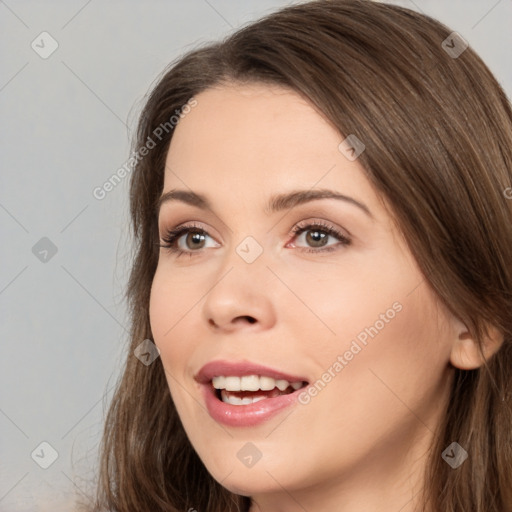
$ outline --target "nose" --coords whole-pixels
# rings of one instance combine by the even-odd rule
[[[237,331],[241,329],[262,330],[270,328],[275,324],[276,318],[273,296],[269,284],[274,277],[261,259],[249,264],[242,260],[230,259],[230,269],[219,279],[215,283],[207,294],[203,306],[203,316],[205,320],[212,329],[219,332]]]

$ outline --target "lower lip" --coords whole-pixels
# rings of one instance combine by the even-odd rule
[[[284,409],[292,405],[297,403],[298,394],[305,388],[300,389],[288,394],[266,399],[250,404],[237,406],[225,403],[216,397],[216,391],[210,383],[202,385],[207,409],[211,417],[216,421],[225,425],[235,427],[248,427],[260,424],[270,419]]]

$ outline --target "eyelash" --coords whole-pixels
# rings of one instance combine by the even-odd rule
[[[311,253],[320,253],[338,250],[339,246],[347,246],[351,244],[351,240],[332,226],[321,222],[316,221],[303,225],[299,224],[294,227],[292,231],[294,238],[306,231],[314,230],[319,231],[338,239],[340,244],[319,249],[301,247],[299,250]],[[178,257],[187,254],[191,257],[194,255],[202,252],[202,250],[190,251],[185,251],[177,247],[176,243],[184,234],[193,233],[205,235],[209,236],[208,233],[197,225],[186,225],[174,229],[168,230],[166,234],[162,239],[165,244],[156,244]]]

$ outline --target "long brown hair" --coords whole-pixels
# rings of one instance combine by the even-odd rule
[[[352,133],[365,143],[365,151],[358,157],[370,181],[391,207],[392,213],[428,283],[450,310],[465,323],[481,345],[492,326],[505,336],[500,350],[476,370],[454,369],[453,389],[429,456],[425,477],[424,501],[432,510],[447,512],[512,512],[512,201],[507,199],[512,183],[512,112],[505,93],[480,58],[444,25],[426,16],[401,7],[364,0],[320,0],[286,7],[246,26],[221,42],[200,46],[172,63],[149,94],[140,118],[134,148],[140,154],[150,139],[157,144],[137,161],[131,176],[130,203],[135,252],[127,293],[132,321],[131,340],[124,368],[106,418],[101,448],[100,470],[95,509],[123,512],[185,511],[191,509],[213,512],[248,511],[250,499],[230,493],[211,477],[188,440],[173,403],[160,359],[147,367],[134,356],[134,350],[144,339],[152,339],[148,309],[150,290],[159,255],[156,204],[163,187],[165,158],[174,129],[169,120],[203,90],[226,82],[276,84],[294,90],[311,102],[340,131],[340,140]],[[458,469],[452,469],[440,455],[455,440],[470,456]]]

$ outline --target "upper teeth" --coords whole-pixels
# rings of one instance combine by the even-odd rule
[[[281,391],[285,391],[290,385],[295,390],[299,389],[302,385],[302,381],[299,381],[291,383],[286,380],[277,380],[271,377],[254,375],[240,377],[236,376],[217,376],[212,379],[213,386],[217,389],[225,389],[228,391],[247,391],[270,390],[274,389],[276,386]]]

